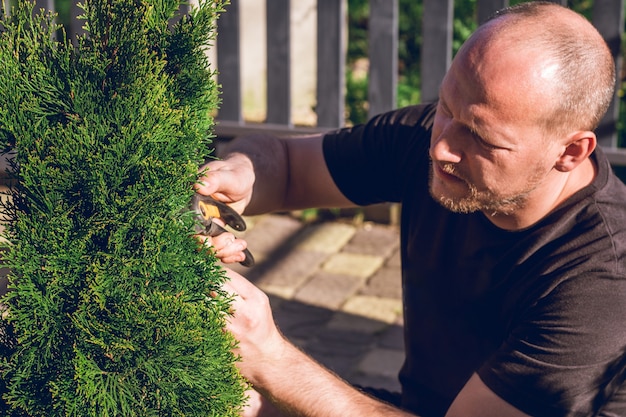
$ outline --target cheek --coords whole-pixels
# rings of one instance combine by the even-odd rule
[[[496,190],[508,187],[518,180],[519,176],[513,166],[505,164],[503,161],[497,158],[487,158],[480,156],[474,158],[466,159],[462,169],[473,184],[479,189],[483,189]]]
[[[502,192],[510,191],[511,192],[524,187],[532,178],[536,178],[539,173],[545,172],[544,163],[533,160],[528,160],[512,158],[506,159],[498,159],[484,163],[483,167],[485,187]]]

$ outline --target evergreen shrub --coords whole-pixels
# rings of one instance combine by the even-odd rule
[[[86,35],[67,40],[49,12],[35,10],[33,3],[21,0],[0,21],[0,139],[12,156],[9,170],[14,184],[3,207],[6,222],[3,264],[9,268],[9,292],[4,296],[0,346],[0,416],[146,417],[151,416],[237,416],[244,402],[247,385],[238,372],[232,348],[237,342],[224,330],[231,299],[219,289],[226,278],[215,257],[192,237],[196,220],[188,208],[200,164],[209,156],[213,121],[211,115],[218,103],[218,90],[204,50],[214,39],[216,18],[223,10],[222,0],[204,0],[186,16],[178,16],[179,0],[84,0],[82,20]]]

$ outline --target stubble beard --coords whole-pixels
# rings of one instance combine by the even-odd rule
[[[503,195],[488,189],[480,190],[472,183],[463,176],[459,174],[454,164],[446,164],[440,165],[441,169],[448,174],[454,175],[465,183],[467,190],[465,196],[453,197],[434,193],[433,187],[434,175],[431,161],[431,168],[429,174],[429,190],[432,198],[445,208],[453,212],[465,214],[473,213],[479,211],[491,216],[504,215],[509,215],[523,207],[528,199],[529,194],[538,187],[543,177],[537,166],[524,188],[518,192],[508,195]]]

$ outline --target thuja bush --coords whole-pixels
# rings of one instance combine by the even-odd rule
[[[4,208],[6,223],[3,264],[10,269],[9,291],[3,299],[0,376],[0,416],[237,416],[243,403],[246,385],[236,369],[236,357],[230,352],[236,342],[224,329],[231,300],[220,289],[225,277],[215,258],[192,237],[196,220],[188,208],[200,165],[209,155],[213,121],[211,115],[218,102],[218,93],[204,50],[215,37],[215,20],[222,11],[221,0],[206,0],[172,24],[180,5],[178,0],[85,0],[81,17],[86,36],[67,41],[49,13],[36,11],[33,4],[22,0],[0,20],[0,139],[11,154],[10,173],[14,184]]]

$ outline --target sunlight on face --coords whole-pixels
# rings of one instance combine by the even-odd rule
[[[466,214],[480,211],[488,215],[509,214],[523,207],[530,193],[536,189],[541,183],[546,174],[545,169],[539,164],[531,169],[531,174],[526,181],[525,185],[520,189],[509,193],[499,192],[489,189],[479,190],[476,185],[462,176],[458,171],[455,165],[450,163],[441,165],[441,169],[446,173],[455,176],[465,182],[466,189],[465,193],[454,193],[450,191],[443,190],[433,185],[434,177],[432,166],[430,171],[429,188],[431,196],[445,208],[453,212]]]

